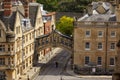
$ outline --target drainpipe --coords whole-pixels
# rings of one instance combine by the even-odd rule
[[[107,59],[108,49],[107,44],[108,46],[108,23],[106,23],[106,38],[104,39],[106,39],[105,43],[106,41],[105,45],[106,43],[105,54],[105,74],[107,74]]]

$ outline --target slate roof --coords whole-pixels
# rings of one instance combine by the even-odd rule
[[[4,12],[2,11],[0,11],[0,19],[4,24],[6,28],[6,30],[9,26],[12,31],[14,30],[14,26],[13,28],[15,20],[16,12],[13,12],[10,17],[4,17]]]
[[[24,13],[24,9],[23,5],[19,5],[21,6],[14,7],[13,10],[12,14],[8,17],[5,17],[4,14],[4,10],[0,10],[0,19],[4,24],[7,30],[8,27],[10,27],[11,31],[15,30],[14,29],[14,26],[16,18],[16,14],[18,11],[19,15],[19,16],[21,20],[25,18]],[[31,28],[33,28],[35,25],[36,17],[39,5],[37,4],[33,4],[35,5],[29,5],[29,16],[31,24]],[[24,30],[24,31],[28,29],[23,28]]]
[[[34,27],[35,26],[36,18],[37,13],[38,9],[39,6],[29,6],[29,17],[31,21],[31,25]]]
[[[92,14],[90,15],[87,14],[77,20],[80,21],[99,21],[97,22],[102,21],[106,22],[111,21],[116,21],[116,17],[115,13],[113,13],[110,6],[111,6],[111,4],[107,2],[93,2],[92,5]],[[101,11],[101,8],[103,12],[99,12]]]

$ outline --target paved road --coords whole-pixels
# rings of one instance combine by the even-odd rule
[[[59,52],[49,63],[44,66],[45,70],[44,69],[36,79],[37,80],[110,80],[112,79],[98,78],[80,78],[73,76],[69,75],[65,70],[66,65],[65,67],[65,65],[67,62],[70,55],[69,53],[64,50],[61,49],[57,52]],[[58,63],[58,68],[56,68],[55,64],[56,60]]]

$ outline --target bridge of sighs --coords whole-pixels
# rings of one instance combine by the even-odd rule
[[[50,33],[46,35],[40,36],[37,38],[36,37],[35,46],[34,60],[33,60],[35,65],[36,62],[37,64],[39,52],[42,50],[43,50],[48,47],[60,47],[66,49],[71,52],[73,51],[73,38],[71,37],[69,37],[60,33],[60,32],[55,30]]]

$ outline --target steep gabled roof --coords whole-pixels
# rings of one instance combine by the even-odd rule
[[[29,17],[31,21],[31,24],[34,28],[35,25],[37,12],[38,12],[38,7],[40,6],[35,5],[37,6],[29,6]]]
[[[14,12],[10,15],[12,16],[6,17],[4,16],[4,12],[2,11],[0,11],[0,19],[4,24],[7,30],[8,26],[13,32],[14,28],[14,24],[16,16],[16,12]]]

